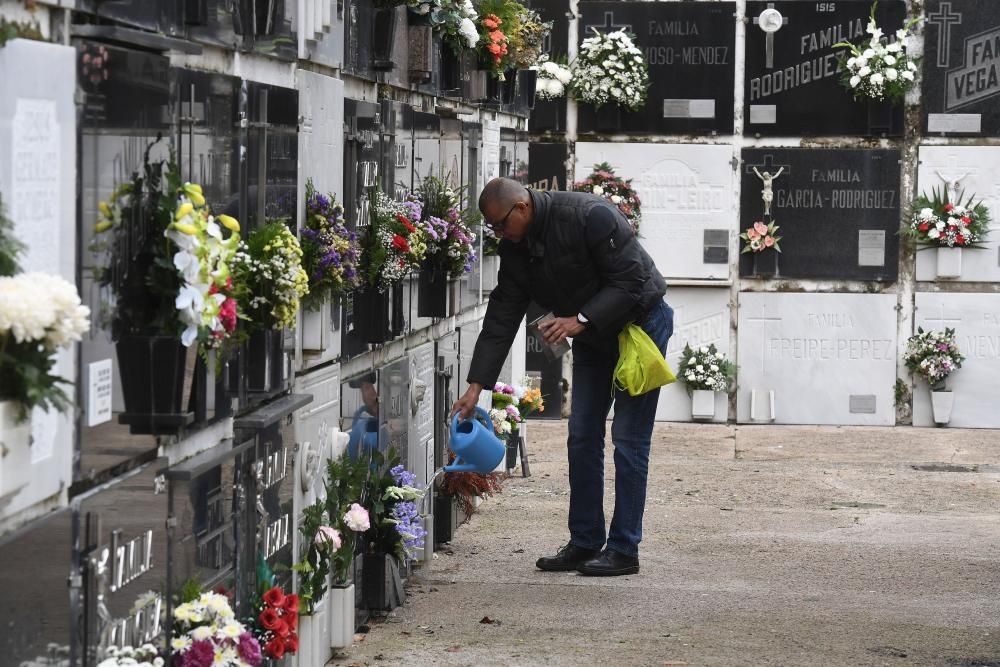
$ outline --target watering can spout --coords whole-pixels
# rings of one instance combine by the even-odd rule
[[[482,407],[476,407],[476,415],[484,419],[486,426],[475,418],[460,421],[459,414],[453,417],[450,432],[450,448],[456,453],[456,463],[444,467],[445,472],[477,472],[485,474],[492,472],[501,462],[505,454],[505,445],[498,439],[493,431],[491,417]]]

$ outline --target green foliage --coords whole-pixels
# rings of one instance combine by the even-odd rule
[[[333,554],[330,567],[333,574],[333,584],[342,585],[347,583],[354,554],[357,536],[344,522],[343,518],[353,503],[363,504],[363,493],[369,474],[369,463],[364,460],[353,460],[345,453],[338,459],[328,461],[326,488],[325,511],[330,521],[330,525],[340,531],[343,543],[341,548]]]
[[[183,583],[178,594],[180,604],[191,602],[198,599],[202,593],[202,586],[196,576],[192,576]]]
[[[6,217],[4,209],[2,197],[0,197],[0,276],[12,276],[20,271],[18,256],[24,249],[24,245],[13,236],[14,222]]]
[[[894,387],[894,403],[896,407],[907,405],[910,401],[912,397],[912,393],[908,385],[901,379],[897,378]]]
[[[299,597],[301,614],[311,614],[317,604],[325,593],[327,576],[329,574],[331,561],[328,549],[316,543],[315,538],[320,526],[326,525],[326,506],[323,500],[317,500],[314,504],[304,509],[300,526],[301,548],[305,553],[301,561],[293,565],[292,570],[299,574]]]
[[[0,16],[0,47],[3,47],[7,42],[17,38],[21,38],[39,41],[48,41],[43,35],[37,23],[33,23],[13,21],[9,21],[4,17]]]

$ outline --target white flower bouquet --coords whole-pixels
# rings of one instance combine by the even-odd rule
[[[907,340],[904,359],[906,366],[911,372],[925,379],[931,387],[941,386],[950,374],[961,367],[965,357],[961,354],[956,342],[955,330],[947,327],[943,333],[931,331],[926,332],[919,327],[917,333]]]
[[[301,298],[309,293],[308,277],[302,265],[303,252],[298,241],[282,220],[267,223],[252,233],[245,243],[241,243],[235,258],[234,269],[240,302],[254,328],[265,329],[290,328],[294,326]]]
[[[465,50],[476,48],[480,40],[480,35],[477,25],[479,15],[471,0],[440,0],[439,4],[430,11],[430,20],[435,29],[441,32],[445,43],[450,47],[454,54],[458,54]]]
[[[920,244],[935,247],[982,247],[977,245],[988,233],[990,220],[989,211],[982,201],[976,202],[973,195],[966,199],[960,194],[957,204],[950,201],[947,188],[940,190],[934,189],[931,196],[922,195],[913,204],[909,223],[904,225],[900,233],[904,236],[911,238]]]
[[[146,643],[139,647],[126,646],[120,647],[111,646],[105,650],[105,659],[98,663],[98,667],[163,667],[165,660],[159,656],[158,651],[152,644]]]
[[[681,361],[678,374],[689,393],[695,390],[703,390],[725,392],[731,391],[736,376],[736,366],[723,355],[713,344],[692,349],[687,343],[681,355]]]
[[[537,70],[537,80],[536,95],[542,100],[553,100],[561,98],[565,95],[567,86],[572,82],[572,73],[569,67],[551,60],[548,55],[543,55],[539,61],[532,69]]]
[[[595,29],[595,35],[584,40],[580,48],[580,52],[572,67],[571,92],[576,100],[590,104],[597,108],[605,104],[615,104],[634,111],[639,109],[645,104],[649,85],[648,64],[641,50],[635,46],[632,36],[624,31],[617,31],[602,35]]]
[[[906,94],[914,85],[917,69],[916,59],[908,53],[910,31],[917,21],[913,19],[895,33],[895,41],[883,44],[883,30],[878,27],[875,18],[877,0],[871,7],[870,19],[866,29],[869,36],[867,42],[856,44],[845,42],[836,43],[834,48],[848,48],[851,54],[841,58],[839,70],[842,84],[858,99],[882,100],[887,99],[895,103],[903,102]]]

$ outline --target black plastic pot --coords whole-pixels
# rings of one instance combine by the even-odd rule
[[[183,426],[192,423],[195,416],[183,406],[184,383],[187,366],[188,348],[184,347],[177,338],[168,336],[123,336],[116,344],[117,359],[126,411],[119,416],[119,421],[130,426],[132,434],[174,434]]]
[[[452,496],[437,496],[434,501],[434,540],[436,544],[443,544],[451,541],[462,519],[460,512],[458,500]]]
[[[524,69],[517,72],[517,94],[519,105],[527,109],[534,109],[535,105],[535,96],[537,84],[537,70]]]
[[[416,25],[411,23],[408,27],[409,71],[409,78],[412,83],[425,84],[432,81],[434,61],[434,49],[433,28],[429,25],[420,24]]]
[[[266,393],[277,391],[283,389],[284,375],[283,344],[283,331],[270,329],[253,332],[248,339],[246,347],[245,374],[248,391],[257,393],[261,392]]]
[[[396,13],[394,8],[381,8],[375,10],[373,18],[372,50],[373,68],[377,70],[390,70],[394,69],[393,51],[395,35]]]
[[[448,316],[448,292],[449,285],[447,271],[441,268],[427,265],[421,268],[418,278],[418,317],[434,317],[441,318]]]
[[[362,566],[362,598],[364,606],[370,610],[391,611],[403,604],[406,596],[402,581],[400,564],[394,555],[384,553],[364,554]]]
[[[388,339],[390,323],[389,302],[389,292],[380,292],[373,288],[365,288],[355,292],[353,296],[352,319],[353,328],[359,339],[367,343],[378,344],[384,343]]]
[[[753,275],[759,277],[772,277],[778,275],[778,260],[779,252],[772,250],[763,250],[753,254]]]

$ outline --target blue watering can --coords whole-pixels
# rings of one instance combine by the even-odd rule
[[[489,426],[485,426],[475,418],[459,421],[460,417],[457,413],[453,418],[450,431],[450,449],[456,453],[456,463],[444,466],[444,472],[476,472],[486,474],[494,471],[506,454],[506,447],[494,434],[491,419],[487,411],[480,407],[476,407],[476,415],[481,416]]]

